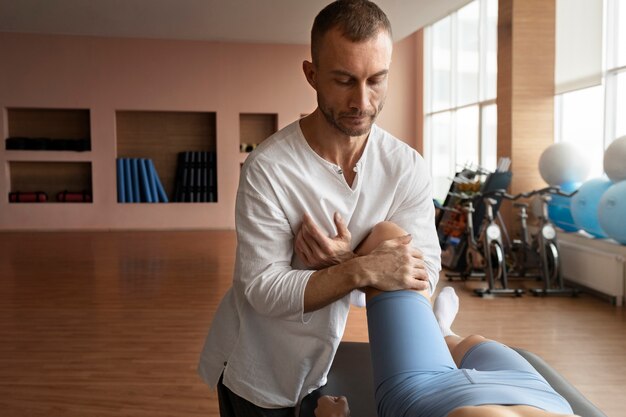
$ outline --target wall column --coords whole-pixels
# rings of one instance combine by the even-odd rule
[[[531,190],[545,185],[538,170],[539,158],[544,149],[554,142],[554,68],[555,46],[555,0],[499,0],[498,37],[498,73],[497,88],[498,124],[498,157],[511,157],[513,175],[510,192],[515,193]],[[511,231],[511,204],[504,204],[502,213]]]

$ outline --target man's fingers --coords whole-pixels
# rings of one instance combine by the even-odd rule
[[[411,248],[410,251],[410,253],[413,258],[422,259],[424,258],[423,254],[419,249]]]
[[[326,402],[330,403],[335,402],[337,397],[327,395],[323,395],[325,396],[321,396],[318,400],[318,403],[322,402]]]
[[[428,289],[430,286],[428,282],[429,281],[419,280],[414,280],[414,284],[415,284],[412,289],[419,291],[422,291]]]
[[[342,217],[339,212],[335,212],[334,219],[335,224],[337,228],[338,233],[338,237],[343,238],[351,235],[347,227],[344,222]]]
[[[308,265],[312,265],[312,253],[310,248],[303,236],[303,232],[301,228],[296,237],[296,241],[295,245],[297,250],[299,254]]]
[[[426,270],[419,268],[410,268],[402,280],[405,288],[418,290],[422,290],[429,286],[429,278]]]
[[[414,269],[425,269],[425,262],[420,258],[415,258],[411,260],[411,264]]]
[[[303,227],[308,235],[320,246],[325,244],[328,237],[325,236],[319,228],[313,221],[308,214],[304,214]]]
[[[418,290],[423,290],[429,288],[430,284],[429,283],[429,279],[428,274],[425,269],[414,269],[412,275],[411,284],[412,282],[412,288]]]
[[[406,234],[408,235],[405,235],[393,238],[386,241],[387,242],[398,245],[405,245],[409,244],[412,240],[412,236],[410,234]]]
[[[336,398],[336,402],[341,403],[345,405],[347,405],[347,398],[345,396],[341,396]]]
[[[421,281],[428,280],[428,275],[427,271],[423,268],[419,267],[415,268],[414,267],[413,277]]]
[[[306,255],[302,246],[302,238],[301,236],[302,232],[302,228],[297,234],[295,238],[294,245],[295,250],[297,254],[300,258],[306,262],[308,262]]]

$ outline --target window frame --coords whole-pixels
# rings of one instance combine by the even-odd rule
[[[617,113],[617,87],[618,75],[626,72],[626,64],[618,66],[619,53],[618,36],[618,20],[619,16],[618,11],[619,4],[618,0],[604,0],[603,27],[603,35],[604,39],[603,44],[603,64],[601,88],[604,99],[602,145],[604,150],[616,139]],[[554,115],[555,120],[554,139],[554,143],[565,142],[563,135],[563,104],[564,96],[580,90],[575,90],[559,94],[555,94]],[[622,45],[623,49],[626,45]]]
[[[449,135],[450,149],[448,173],[450,178],[461,168],[464,161],[457,161],[457,111],[471,107],[478,106],[477,136],[478,138],[477,161],[472,162],[480,167],[486,164],[484,148],[483,127],[484,109],[488,106],[495,106],[497,113],[497,86],[494,97],[486,98],[488,90],[487,82],[489,78],[487,68],[489,43],[487,38],[489,19],[489,0],[473,0],[478,3],[479,13],[479,21],[477,26],[478,48],[478,70],[476,96],[475,101],[458,105],[458,65],[457,58],[458,54],[457,29],[458,25],[457,10],[426,27],[424,33],[424,157],[430,168],[430,174],[434,177],[435,171],[433,165],[435,159],[433,142],[432,118],[439,114],[450,113],[450,130]],[[433,67],[433,26],[446,18],[450,18],[450,58],[450,70],[448,74],[449,92],[448,107],[433,110],[433,90],[434,86]],[[462,7],[467,7],[469,3]],[[493,150],[497,153],[497,149]]]

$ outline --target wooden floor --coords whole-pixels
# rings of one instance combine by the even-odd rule
[[[155,417],[218,416],[216,398],[200,380],[195,371],[200,349],[219,300],[229,287],[233,268],[235,241],[234,232],[198,232],[0,233],[0,415],[11,417],[62,417],[117,416]],[[453,283],[461,297],[461,313],[453,328],[457,333],[480,333],[535,352],[542,356],[610,417],[626,416],[626,310],[586,295],[576,298],[557,298],[481,299],[471,296],[470,284]],[[355,341],[367,341],[364,310],[352,310],[344,339]]]

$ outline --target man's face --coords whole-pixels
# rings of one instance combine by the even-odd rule
[[[325,34],[316,61],[313,66],[315,72],[312,84],[317,91],[318,106],[328,123],[343,134],[353,137],[368,134],[385,101],[389,67],[391,62],[392,42],[388,34],[382,31],[370,39],[356,43],[344,38],[338,30],[334,29]]]

